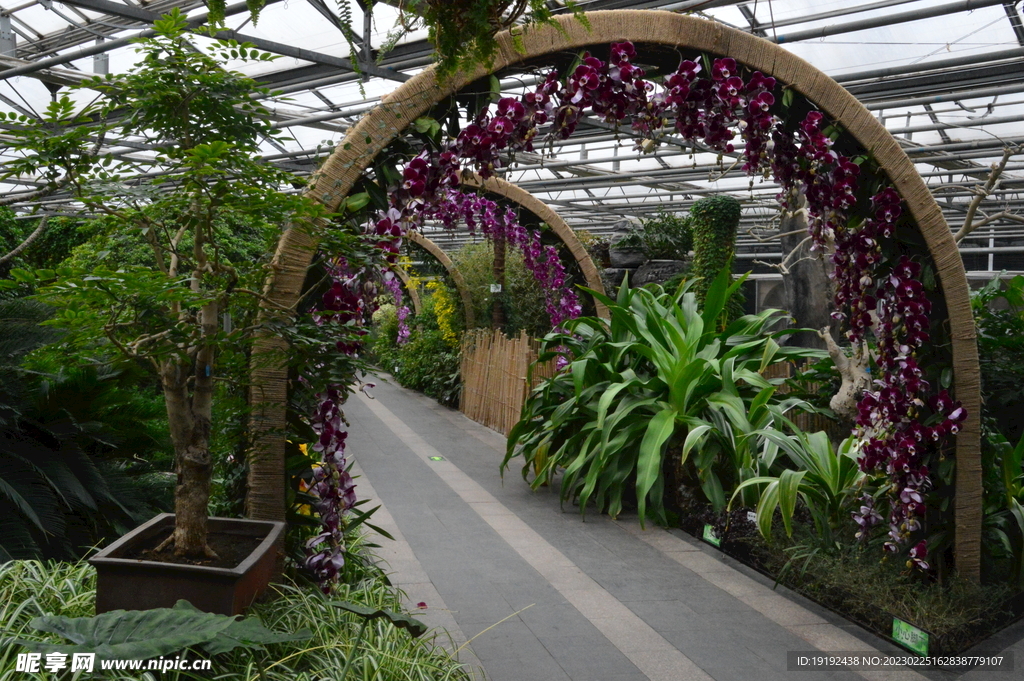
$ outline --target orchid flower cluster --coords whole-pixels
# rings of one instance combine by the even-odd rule
[[[305,566],[314,576],[325,593],[329,593],[332,585],[345,564],[344,515],[356,504],[355,485],[349,472],[345,449],[347,433],[341,408],[346,396],[344,388],[332,386],[316,396],[320,403],[310,422],[318,438],[311,448],[320,454],[320,465],[313,468],[313,483],[308,490],[317,500],[315,505],[322,527],[319,533],[307,541]],[[370,312],[377,288],[363,281],[362,272],[352,272],[345,261],[330,266],[331,286],[321,299],[320,309],[314,316],[320,326],[331,324],[355,327],[356,336],[366,335],[359,325]],[[358,352],[362,342],[356,340],[338,340],[335,347],[339,352],[352,355]]]
[[[860,462],[863,471],[884,473],[889,483],[889,534],[884,549],[895,554],[909,539],[912,533],[920,530],[925,508],[923,496],[930,487],[929,471],[924,462],[925,455],[948,434],[956,434],[966,416],[966,411],[943,390],[930,398],[930,409],[940,420],[933,426],[925,426],[919,421],[930,387],[913,355],[929,340],[928,321],[931,306],[920,280],[920,265],[904,255],[874,292],[879,301],[878,348],[877,362],[882,371],[882,377],[874,383],[876,390],[866,390],[858,406],[858,435],[863,443]],[[926,542],[921,541],[911,549],[908,565],[928,570]],[[863,533],[879,520],[874,513],[854,515]],[[894,209],[891,205],[878,211]]]
[[[410,313],[409,308],[403,302],[403,296],[400,283],[397,276],[391,271],[387,271],[383,274],[385,286],[392,295],[395,302],[397,319],[398,321],[397,344],[402,345],[408,342],[411,333],[406,321]]]
[[[905,256],[887,268],[879,241],[892,236],[902,211],[900,197],[892,187],[882,187],[872,198],[867,219],[856,219],[860,170],[858,162],[833,150],[833,135],[823,114],[812,109],[792,132],[774,112],[776,80],[757,72],[745,77],[734,59],[721,57],[707,65],[685,59],[660,87],[644,78],[644,71],[632,62],[637,53],[631,43],[612,44],[609,63],[587,53],[563,82],[555,71],[519,98],[502,98],[493,109],[485,109],[451,142],[438,151],[425,150],[405,166],[402,183],[389,191],[390,207],[367,229],[392,263],[404,232],[434,218],[451,229],[460,221],[492,238],[502,238],[522,249],[528,266],[551,293],[547,304],[554,325],[579,314],[579,303],[552,248],[541,247],[539,234],[526,232],[508,209],[502,213],[494,202],[460,191],[462,169],[473,170],[485,178],[494,175],[519,150],[532,150],[540,125],[551,123],[550,138],[569,138],[587,111],[615,125],[628,120],[644,152],[653,150],[659,137],[673,129],[696,146],[723,154],[734,152],[737,134],[743,143],[743,170],[749,175],[773,176],[782,188],[778,199],[785,208],[802,192],[806,198],[809,228],[815,250],[831,253],[838,319],[847,321],[849,341],[861,343],[872,328],[877,339],[880,376],[861,400],[858,430],[864,444],[860,461],[863,470],[886,476],[889,487],[889,552],[909,542],[912,533],[920,529],[929,482],[925,455],[947,433],[956,433],[966,414],[944,391],[929,400],[938,425],[922,426],[929,386],[914,356],[927,341],[931,306],[918,279],[921,266]],[[864,537],[869,528],[884,521],[868,495],[856,517]],[[927,544],[920,542],[909,550],[911,565],[926,569]]]
[[[341,410],[343,399],[341,391],[333,387],[318,396],[320,403],[317,411],[312,420],[312,427],[319,437],[312,450],[321,453],[321,464],[313,469],[314,483],[308,491],[317,498],[315,505],[322,527],[321,532],[306,542],[308,556],[304,565],[314,576],[325,593],[330,594],[331,585],[345,565],[345,552],[343,516],[356,504],[355,485],[349,472],[345,452],[346,431]]]

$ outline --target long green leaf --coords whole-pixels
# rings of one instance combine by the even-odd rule
[[[709,286],[705,297],[703,310],[701,315],[705,328],[713,331],[728,299],[728,293],[730,289],[729,283],[732,279],[731,267],[723,267]]]
[[[781,474],[779,480],[779,502],[784,526],[788,537],[792,537],[792,520],[800,489],[800,484],[807,471],[784,470]]]
[[[675,427],[676,411],[670,407],[661,411],[650,420],[640,446],[639,456],[637,466],[637,481],[636,486],[639,518],[642,528],[645,520],[646,504],[647,495],[662,472],[662,449],[664,444],[673,434]]]
[[[701,444],[706,436],[713,429],[710,424],[703,423],[694,427],[691,426],[687,435],[684,441],[682,452],[682,464],[686,461],[693,448]]]
[[[385,609],[368,607],[360,604],[344,601],[330,601],[329,604],[360,616],[369,620],[382,618],[388,620],[393,626],[406,629],[413,637],[418,638],[428,631],[429,627],[423,622],[408,615]]]

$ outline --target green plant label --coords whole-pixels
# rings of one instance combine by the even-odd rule
[[[709,524],[705,524],[702,536],[703,540],[716,547],[720,547],[721,543],[721,540],[715,532],[713,526]]]
[[[430,460],[435,461],[441,461],[445,460],[444,457],[440,456],[432,456],[431,455]]]
[[[918,628],[897,618],[893,618],[892,638],[897,642],[912,651],[924,656],[928,656],[929,642],[929,634]]]

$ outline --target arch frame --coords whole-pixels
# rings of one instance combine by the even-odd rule
[[[955,393],[969,415],[956,439],[955,557],[960,575],[979,581],[982,513],[982,474],[980,456],[980,378],[976,334],[964,266],[946,221],[916,169],[898,143],[852,94],[808,62],[761,38],[704,19],[654,10],[610,10],[588,13],[589,29],[570,16],[557,17],[558,27],[540,26],[517,35],[518,51],[508,31],[497,35],[494,62],[438,82],[433,66],[412,78],[383,99],[381,104],[355,124],[316,175],[307,195],[334,211],[375,156],[433,104],[475,80],[530,58],[617,41],[659,44],[698,50],[730,57],[795,89],[846,129],[879,164],[902,197],[922,234],[937,270],[949,316]],[[253,404],[265,405],[253,414],[254,439],[259,443],[252,465],[273,466],[284,451],[284,436],[274,434],[285,422],[287,372],[284,368],[258,365],[261,354],[283,347],[283,340],[262,335],[255,346],[252,379]],[[292,225],[284,231],[275,252],[265,290],[264,310],[270,316],[274,309],[287,309],[298,299],[306,270],[317,244],[303,225]],[[282,493],[279,505],[273,491],[258,490],[249,511],[256,517],[276,517],[284,513]]]
[[[418,316],[422,313],[422,305],[419,293],[417,289],[413,284],[410,276],[403,267],[396,265],[389,268],[399,279],[406,290],[412,302],[414,314]]]
[[[475,328],[475,319],[471,295],[464,278],[452,260],[437,244],[427,237],[416,231],[408,231],[406,236],[409,240],[423,248],[434,257],[443,265],[455,284],[463,304],[466,324],[466,329]]]
[[[606,291],[599,272],[590,255],[573,230],[556,211],[531,193],[514,184],[495,176],[485,179],[474,173],[468,173],[463,176],[464,184],[503,197],[524,208],[546,223],[568,248],[584,276],[588,287],[603,295]],[[607,318],[609,314],[606,306],[599,299],[594,299],[597,316]]]

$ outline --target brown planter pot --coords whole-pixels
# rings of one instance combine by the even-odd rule
[[[141,610],[173,606],[181,598],[203,611],[228,615],[241,614],[268,586],[275,568],[277,547],[286,523],[224,518],[209,518],[209,531],[264,538],[255,550],[237,566],[230,569],[123,558],[134,548],[173,527],[174,514],[166,513],[158,516],[125,535],[88,560],[97,570],[96,614],[118,609]]]

